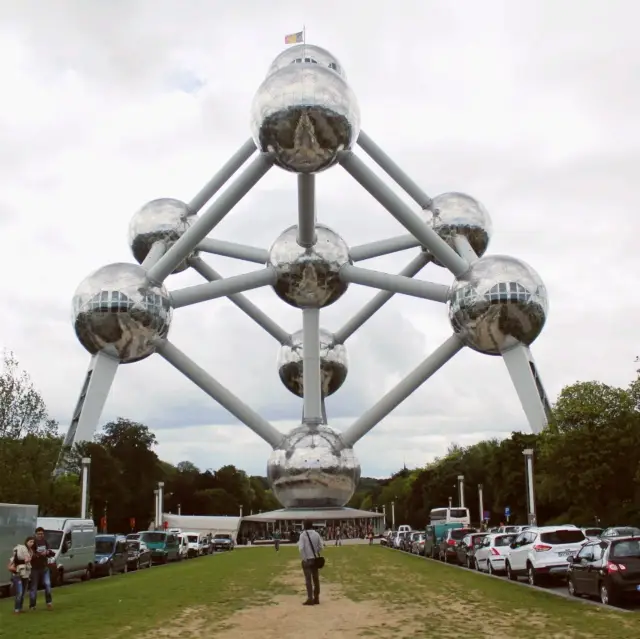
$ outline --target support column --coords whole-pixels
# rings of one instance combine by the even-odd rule
[[[463,508],[465,507],[464,498],[464,475],[458,475],[458,495],[459,505],[462,509]]]
[[[526,449],[522,452],[525,457],[525,471],[527,495],[528,515],[528,524],[531,526],[537,526],[537,517],[535,499],[533,462],[534,450],[532,449]]]
[[[82,469],[81,508],[80,519],[86,519],[88,512],[89,484],[91,459],[87,457],[81,459]]]
[[[311,174],[298,174],[297,178],[298,186],[298,219],[297,242],[301,247],[308,248],[312,247],[316,242],[316,217],[315,194],[315,175]]]
[[[154,530],[158,530],[159,524],[158,525],[159,517],[158,513],[159,509],[159,493],[158,489],[154,489],[154,519],[153,526]]]
[[[156,263],[163,256],[166,251],[166,245],[164,241],[155,241],[141,265],[143,268],[148,269]]]
[[[414,248],[420,247],[420,243],[416,238],[409,234],[376,241],[366,244],[355,246],[350,248],[349,253],[352,261],[357,262],[366,260]]]
[[[395,501],[392,501],[391,503],[392,515],[392,530],[396,530],[395,521]]]
[[[316,425],[321,424],[323,420],[321,382],[320,349],[320,309],[303,309],[303,421],[303,423]]]
[[[483,484],[478,484],[478,490],[479,508],[480,516],[479,514],[480,526],[485,521],[484,514],[483,488]]]
[[[164,482],[158,482],[158,519],[159,527],[162,531],[163,527],[164,500]]]

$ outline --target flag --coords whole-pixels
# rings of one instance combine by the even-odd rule
[[[285,38],[285,44],[289,44],[302,43],[304,39],[304,33],[303,31],[292,34],[286,35]]]

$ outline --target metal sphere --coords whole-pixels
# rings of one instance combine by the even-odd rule
[[[129,244],[136,261],[141,264],[147,256],[151,248],[156,241],[163,241],[169,249],[196,220],[197,216],[191,212],[185,203],[175,199],[167,198],[161,198],[149,202],[133,215],[129,227]],[[185,270],[188,266],[185,259],[172,273],[178,273]]]
[[[351,447],[345,446],[339,433],[325,425],[312,426],[303,424],[290,432],[270,455],[267,468],[267,474],[273,493],[285,508],[319,508],[342,507],[352,498],[360,478],[360,466]]]
[[[465,194],[456,192],[451,192],[439,195],[433,199],[433,215],[431,222],[433,230],[455,250],[454,240],[457,235],[465,236],[478,257],[484,256],[492,234],[492,223],[489,214],[483,205],[473,198]]]
[[[348,284],[341,279],[339,273],[341,267],[351,262],[348,246],[340,236],[324,224],[316,224],[316,245],[307,249],[297,244],[297,226],[288,227],[276,240],[269,251],[268,264],[274,268],[277,274],[277,279],[274,289],[277,295],[287,303],[297,308],[320,308],[328,306],[338,300],[346,291]]]
[[[357,140],[360,128],[360,113],[355,95],[343,77],[336,70],[319,64],[294,61],[274,71],[263,81],[254,98],[251,110],[251,132],[256,145],[262,152],[274,153],[274,162],[284,170],[300,173],[315,173],[327,169],[335,163],[340,151],[351,149]]]
[[[140,265],[125,263],[115,263],[104,267],[94,272],[80,284],[73,297],[73,315],[75,332],[81,344],[92,354],[103,352],[124,363],[132,363],[143,359],[155,352],[154,339],[168,336],[172,313],[169,296],[165,286],[148,283],[145,270]]]
[[[321,392],[323,397],[328,397],[337,391],[345,381],[348,371],[348,360],[346,348],[343,344],[336,344],[333,333],[321,328],[320,337]],[[303,331],[298,331],[292,335],[290,344],[283,345],[280,350],[278,361],[278,370],[280,378],[287,389],[299,397],[303,397]]]
[[[481,353],[492,355],[499,355],[520,343],[530,345],[540,334],[545,323],[548,309],[547,291],[539,275],[526,263],[508,256],[493,255],[483,257],[472,264],[468,271],[456,279],[450,290],[448,301],[450,322],[455,332],[467,346]]]
[[[304,63],[316,64],[333,70],[346,80],[346,74],[342,66],[337,58],[327,50],[315,45],[304,44],[300,44],[295,46],[289,47],[276,57],[272,63],[268,71],[267,76],[293,63],[303,64]]]

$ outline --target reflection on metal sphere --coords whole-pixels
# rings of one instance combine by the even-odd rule
[[[262,83],[253,100],[251,111],[251,132],[256,145],[261,151],[274,153],[276,165],[286,170],[298,173],[315,173],[326,169],[335,163],[339,152],[351,149],[358,137],[360,126],[360,113],[355,95],[339,71],[312,61],[296,58],[284,65],[284,61],[293,50],[284,53],[274,64],[278,66]]]
[[[539,336],[545,323],[548,309],[548,298],[546,289],[539,275],[524,262],[507,256],[494,255],[482,257],[472,264],[468,271],[456,279],[449,292],[449,318],[455,332],[468,347],[485,354],[498,355],[521,342],[528,346]]]
[[[277,279],[274,289],[277,295],[287,303],[297,308],[320,308],[328,306],[340,298],[347,289],[347,283],[342,281],[339,274],[340,268],[347,263],[351,263],[348,246],[340,236],[325,225],[316,224],[316,244],[309,248],[301,247],[297,242],[297,226],[288,227],[276,240],[269,251],[269,265],[276,269]]]
[[[139,264],[116,263],[97,270],[80,284],[73,298],[73,315],[75,331],[80,342],[92,355],[102,351],[125,364],[141,360],[152,354],[155,349],[153,342],[155,338],[167,336],[170,325],[172,312],[166,287],[147,283],[146,272]]]
[[[332,333],[321,328],[320,335],[321,388],[323,397],[328,397],[337,391],[345,381],[348,370],[348,361],[346,347],[342,344],[336,344]],[[291,343],[281,346],[278,362],[279,377],[287,389],[299,397],[303,397],[303,331],[298,331],[292,335]]]
[[[275,496],[285,508],[318,508],[343,507],[353,495],[360,478],[360,466],[351,447],[345,446],[339,433],[325,425],[312,426],[303,424],[291,431],[271,454],[268,462],[267,473],[269,481]]]
[[[168,250],[196,220],[197,216],[190,211],[185,203],[175,199],[163,198],[149,202],[133,215],[129,227],[129,243],[134,257],[138,263],[142,263],[156,241],[164,241]],[[185,259],[172,273],[184,271],[188,266]]]
[[[295,46],[287,48],[275,58],[270,67],[267,76],[293,63],[304,64],[304,63],[313,64],[329,68],[333,70],[346,80],[346,74],[342,66],[336,57],[327,50],[315,45],[304,44],[300,44]]]
[[[485,254],[492,234],[492,224],[490,216],[482,204],[473,198],[465,194],[454,192],[441,194],[433,199],[433,216],[431,222],[432,227],[438,234],[443,239],[455,250],[454,239],[456,235],[465,236],[479,258]]]

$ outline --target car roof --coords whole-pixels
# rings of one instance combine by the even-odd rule
[[[546,526],[535,527],[531,527],[520,532],[533,532],[537,531],[542,532],[551,532],[561,530],[580,530],[575,525],[569,524],[564,525]]]

